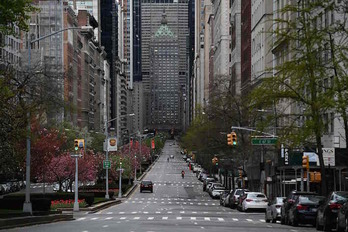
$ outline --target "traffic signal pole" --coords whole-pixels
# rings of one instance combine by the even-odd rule
[[[106,144],[106,159],[108,162],[108,143],[107,145],[108,141],[108,129],[107,127],[108,121],[106,118],[105,122],[105,126],[104,124],[105,132],[106,142],[105,146]],[[108,169],[106,166],[106,190],[105,199],[109,199],[109,193],[108,195],[109,190],[108,181]]]

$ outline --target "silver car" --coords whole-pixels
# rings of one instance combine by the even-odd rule
[[[266,209],[265,216],[265,220],[267,223],[272,222],[272,223],[276,223],[277,219],[279,222],[281,219],[281,208],[284,203],[283,200],[286,198],[284,197],[275,197],[268,205]]]

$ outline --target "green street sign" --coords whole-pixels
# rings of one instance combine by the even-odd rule
[[[110,169],[111,167],[111,162],[108,160],[103,160],[103,169]]]
[[[275,145],[277,142],[277,138],[252,138],[251,142],[253,146],[254,145]]]

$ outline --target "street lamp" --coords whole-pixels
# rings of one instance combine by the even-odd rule
[[[108,129],[107,124],[115,120],[117,120],[117,117],[109,120],[107,120],[107,114],[106,117],[104,128],[104,131],[106,139],[106,143],[108,142]],[[106,190],[105,199],[109,199],[109,193],[108,195],[109,190],[108,181],[108,168],[106,168]],[[107,143],[106,146],[106,161],[108,161],[108,150]],[[126,117],[129,116],[133,116],[135,115],[133,112],[132,114],[126,115],[119,117],[120,118]],[[120,181],[120,185],[119,189],[121,187],[121,183]],[[122,190],[119,190],[119,194],[121,191]],[[121,170],[120,169],[120,174],[121,174]],[[120,198],[120,193],[119,196]],[[120,176],[121,179],[121,175]]]
[[[26,165],[26,181],[25,200],[23,206],[23,212],[26,212],[32,214],[32,205],[30,201],[30,168],[31,152],[30,148],[31,144],[30,133],[31,135],[30,120],[30,112],[28,112],[27,115],[28,119],[27,132],[27,144]],[[68,27],[70,28],[65,28],[49,34],[32,40],[31,35],[29,36],[28,47],[28,72],[30,75],[31,69],[31,47],[34,43],[42,40],[52,36],[68,30],[78,30],[88,28],[88,29],[91,27]]]

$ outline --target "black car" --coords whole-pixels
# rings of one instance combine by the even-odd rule
[[[281,224],[289,224],[288,216],[288,212],[291,207],[297,199],[300,196],[313,195],[317,195],[316,193],[310,192],[304,192],[293,190],[295,191],[291,191],[285,200],[283,205],[281,208]]]
[[[290,225],[294,226],[298,226],[298,224],[311,224],[314,226],[316,221],[316,217],[318,208],[321,200],[325,199],[326,198],[316,195],[300,195],[291,206],[288,211],[288,220]]]
[[[142,191],[147,190],[150,191],[152,194],[153,192],[153,185],[152,181],[147,180],[143,180],[141,183],[140,188],[140,192],[144,192]]]
[[[323,230],[328,231],[332,229],[336,229],[338,213],[343,204],[347,202],[348,198],[348,192],[344,191],[334,191],[329,194],[325,201],[323,201],[318,210],[316,221],[316,226],[317,230],[325,229]]]

